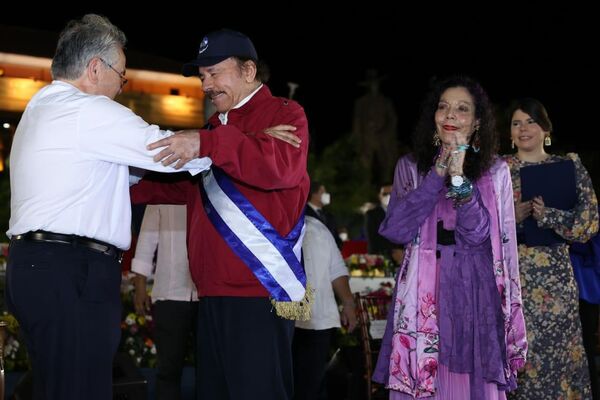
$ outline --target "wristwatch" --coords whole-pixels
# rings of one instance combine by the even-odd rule
[[[460,187],[465,181],[462,175],[455,175],[451,177],[451,182],[452,186],[456,187]]]

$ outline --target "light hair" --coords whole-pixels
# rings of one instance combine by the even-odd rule
[[[61,33],[59,37],[55,54],[52,61],[51,70],[54,79],[68,79],[73,80],[78,78],[83,74],[89,63],[95,57],[101,58],[111,65],[118,61],[118,51],[124,49],[126,42],[126,35],[105,17],[95,14],[87,14],[80,19],[70,21]]]

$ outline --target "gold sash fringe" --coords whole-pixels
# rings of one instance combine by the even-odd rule
[[[275,309],[277,315],[285,319],[305,321],[310,320],[311,316],[311,308],[314,297],[314,290],[311,286],[307,284],[306,291],[303,299],[299,301],[277,301],[271,298],[271,302]]]

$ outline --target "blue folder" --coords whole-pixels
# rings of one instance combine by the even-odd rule
[[[575,167],[572,160],[561,161],[523,167],[520,170],[522,201],[528,201],[537,196],[542,196],[545,206],[563,210],[569,210],[575,207],[577,201]],[[548,246],[566,241],[551,229],[544,229],[538,228],[537,223],[532,215],[524,220],[524,233],[526,246]]]

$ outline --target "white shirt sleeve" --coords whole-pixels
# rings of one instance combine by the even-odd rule
[[[147,150],[146,146],[150,144],[173,134],[173,131],[161,130],[157,125],[150,125],[129,109],[104,96],[97,96],[88,102],[81,110],[78,130],[80,151],[89,158],[161,172],[179,172],[183,170],[198,172],[208,169],[211,164],[210,158],[204,157],[189,161],[180,171],[153,161],[153,156],[158,153],[161,149]]]
[[[133,259],[131,268],[133,272],[149,277],[154,273],[155,266],[153,262],[154,258],[159,242],[159,221],[160,219],[159,206],[155,205],[148,205],[145,211],[136,247],[135,255]]]
[[[330,270],[330,278],[332,282],[336,279],[341,276],[348,276],[349,272],[335,241],[330,231],[326,228],[327,234],[327,240],[331,243],[327,246],[330,251],[330,257],[329,255],[330,262],[329,266]]]
[[[333,236],[327,227],[318,219],[311,217],[305,217],[310,219],[307,223],[311,223],[311,229],[307,231],[305,239],[307,246],[303,246],[304,256],[316,265],[328,266],[329,270],[329,278],[331,282],[339,277],[349,275],[347,268]]]

